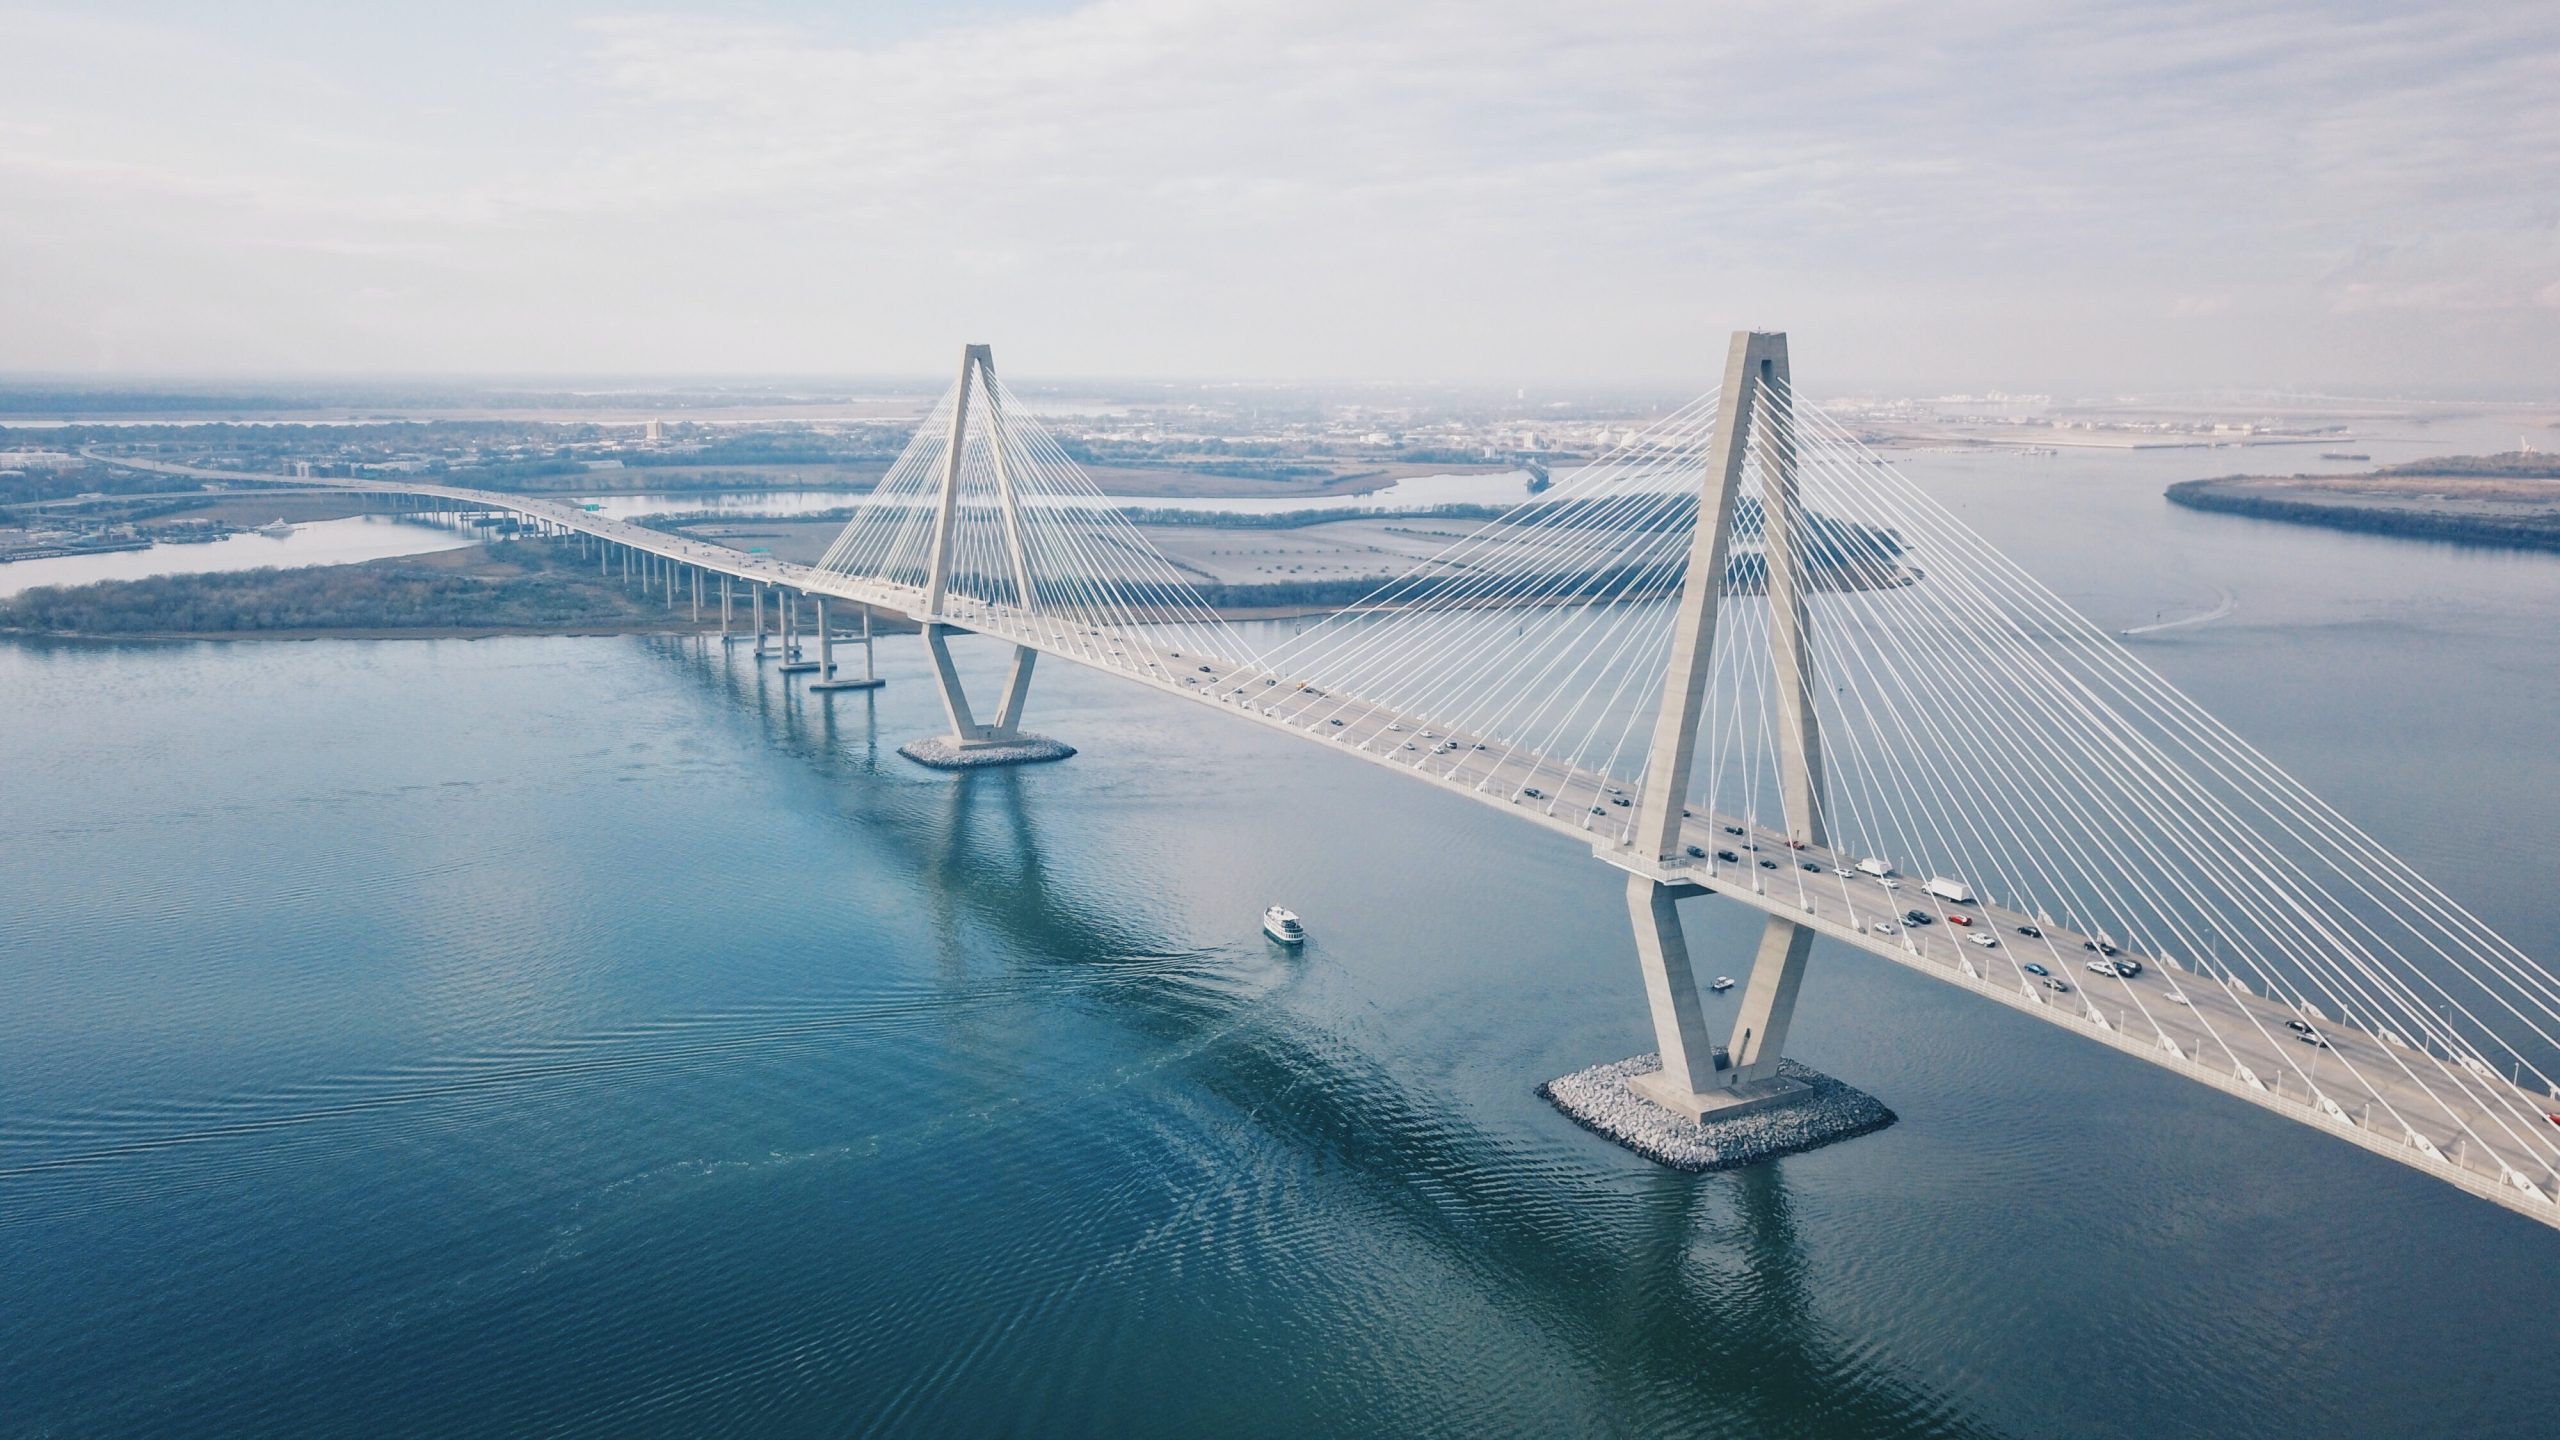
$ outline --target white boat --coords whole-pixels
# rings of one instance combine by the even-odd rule
[[[1735,983],[1729,976],[1717,976],[1709,988],[1716,992],[1720,992],[1731,989]]]
[[[1263,916],[1263,929],[1271,939],[1287,945],[1304,944],[1306,932],[1298,916],[1286,908],[1275,905],[1266,909]]]
[[[279,517],[268,524],[257,528],[255,533],[272,538],[285,538],[293,533],[294,527],[283,518]]]

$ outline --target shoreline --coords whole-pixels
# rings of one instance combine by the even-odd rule
[[[2163,494],[2171,504],[2191,510],[2393,538],[2542,553],[2560,553],[2560,482],[2547,500],[2501,494],[2458,496],[2464,476],[2410,476],[2388,486],[2373,485],[2374,477],[2351,477],[2367,483],[2365,489],[2348,488],[2322,477],[2229,477],[2184,481],[2168,486]]]

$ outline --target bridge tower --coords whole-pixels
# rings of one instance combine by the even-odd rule
[[[1663,865],[1677,861],[1725,582],[1730,534],[1747,460],[1757,457],[1761,482],[1776,754],[1787,839],[1810,847],[1824,844],[1822,766],[1799,539],[1803,525],[1786,335],[1781,332],[1734,333],[1683,586],[1674,620],[1669,663],[1638,809],[1634,843]],[[1631,1082],[1647,1099],[1693,1119],[1777,1100],[1798,1088],[1777,1072],[1813,935],[1812,929],[1777,914],[1767,920],[1728,1043],[1718,1047],[1706,1021],[1676,901],[1702,888],[1631,873],[1627,896],[1663,1069]]]
[[[1073,754],[1072,748],[1018,728],[1038,654],[1031,646],[1015,643],[1003,692],[992,721],[978,720],[951,655],[949,636],[967,630],[945,619],[955,540],[961,523],[963,459],[970,433],[973,403],[985,406],[984,433],[995,479],[1005,555],[1021,610],[1035,614],[1039,607],[1023,539],[1023,524],[990,344],[969,344],[964,349],[943,462],[929,555],[922,628],[951,730],[949,735],[912,743],[900,750],[911,759],[944,768],[968,768],[1061,759]]]

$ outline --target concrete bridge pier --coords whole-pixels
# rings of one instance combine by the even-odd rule
[[[868,605],[862,606],[861,644],[864,658],[862,679],[837,679],[833,654],[834,634],[829,621],[826,598],[822,595],[816,598],[817,625],[820,638],[819,678],[810,684],[809,689],[815,692],[877,689],[885,683],[876,676],[874,665],[872,616]]]
[[[733,644],[736,637],[732,633],[732,600],[731,577],[724,572],[720,578],[720,635],[725,646]]]
[[[782,630],[784,663],[778,667],[779,673],[789,675],[821,672],[821,662],[801,659],[802,649],[794,634],[794,626],[800,597],[786,589],[777,592],[782,608]]]
[[[758,661],[767,658],[770,653],[767,644],[764,614],[764,584],[759,581],[752,585],[753,613],[752,617],[754,644],[753,655]]]

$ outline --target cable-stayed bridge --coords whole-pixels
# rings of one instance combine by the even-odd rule
[[[1783,335],[1741,333],[1720,388],[1339,612],[1264,651],[1218,616],[998,380],[986,346],[969,347],[957,381],[816,567],[790,565],[537,500],[439,486],[365,483],[437,504],[510,512],[702,605],[707,575],[727,616],[735,582],[746,581],[763,655],[767,591],[785,627],[807,597],[907,617],[922,628],[951,729],[908,752],[933,765],[1011,763],[1071,753],[1025,729],[1039,657],[1084,665],[1308,739],[1570,836],[1627,875],[1627,899],[1663,1068],[1635,1088],[1664,1112],[1710,1121],[1785,1097],[1778,1065],[1815,936],[1908,966],[2347,1140],[2549,1224],[2560,1225],[2560,981],[2396,858],[2002,555],[1792,388]],[[1767,916],[1732,1019],[1710,1024],[1675,901],[1718,895]],[[971,633],[1009,646],[1011,661],[993,698],[968,694],[951,643]],[[795,669],[820,669],[784,638],[775,654]]]

